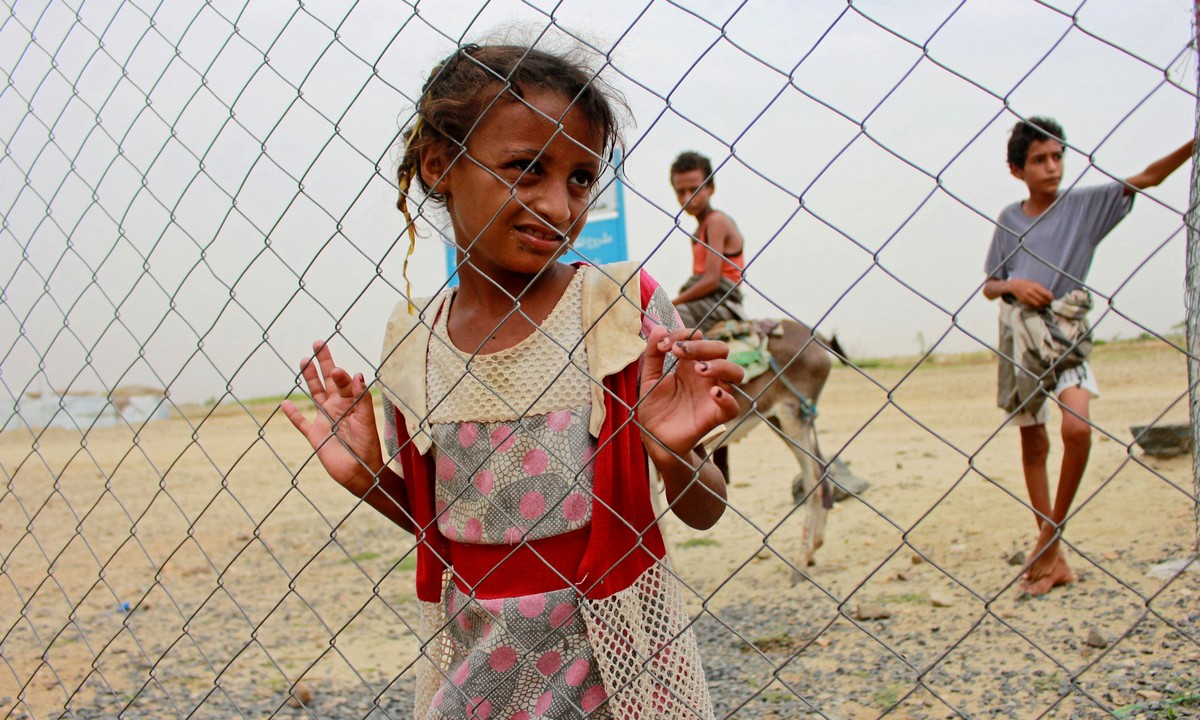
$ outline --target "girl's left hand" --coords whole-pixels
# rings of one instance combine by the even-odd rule
[[[672,332],[659,325],[653,329],[648,337],[640,384],[641,397],[637,414],[644,435],[678,456],[686,457],[712,429],[737,417],[740,410],[732,388],[744,379],[744,369],[727,359],[728,347],[724,342],[704,339],[697,331],[683,328]],[[664,362],[668,352],[678,359],[672,372],[664,374]]]

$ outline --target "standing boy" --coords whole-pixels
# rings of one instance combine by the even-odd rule
[[[1192,156],[1191,141],[1126,180],[1061,192],[1065,135],[1061,126],[1052,119],[1033,117],[1014,126],[1008,144],[1007,157],[1011,175],[1025,183],[1030,197],[1005,208],[999,217],[985,267],[984,297],[1005,299],[1000,312],[1001,341],[999,370],[1000,404],[1020,428],[1023,472],[1039,531],[1020,588],[1034,596],[1075,580],[1059,547],[1063,525],[1083,475],[1090,452],[1089,398],[1099,393],[1085,354],[1089,346],[1086,313],[1092,300],[1084,284],[1097,245],[1131,209],[1135,191],[1158,185]],[[1045,425],[1049,415],[1048,392],[1057,396],[1062,412],[1063,455],[1055,500],[1051,505],[1047,464],[1049,437]],[[1041,350],[1058,338],[1062,356],[1047,358]]]
[[[721,320],[745,320],[740,287],[744,265],[744,243],[739,231],[729,216],[713,208],[709,202],[715,190],[711,164],[708,157],[689,151],[680,154],[671,166],[670,181],[681,207],[698,220],[698,227],[691,240],[692,258],[692,274],[673,301],[685,327],[706,331]]]

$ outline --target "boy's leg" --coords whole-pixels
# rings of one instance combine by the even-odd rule
[[[1036,541],[1021,584],[1022,589],[1026,589],[1030,579],[1030,571],[1038,558],[1038,552],[1042,529],[1047,526],[1047,519],[1052,516],[1053,508],[1050,498],[1048,478],[1047,461],[1050,446],[1049,437],[1044,423],[1038,422],[1034,424],[1020,426],[1023,471],[1031,506],[1034,514],[1038,540]]]
[[[1049,452],[1049,438],[1044,424],[1039,423],[1020,427],[1023,470],[1028,493],[1035,517],[1036,527],[1040,530],[1046,518],[1051,516],[1053,507],[1050,501],[1048,482],[1047,460]]]
[[[1081,388],[1066,388],[1058,395],[1063,407],[1062,434],[1064,448],[1055,500],[1052,509],[1047,514],[1051,522],[1041,524],[1038,540],[1033,551],[1033,557],[1026,574],[1027,583],[1025,589],[1034,594],[1045,592],[1057,585],[1075,580],[1059,548],[1062,527],[1080,485],[1090,455],[1091,431],[1089,412],[1089,391]]]
[[[1063,405],[1062,437],[1064,445],[1064,450],[1052,520],[1061,525],[1067,516],[1084,474],[1090,455],[1092,427],[1090,421],[1089,409],[1090,393],[1084,388],[1067,388],[1061,392],[1059,398]]]

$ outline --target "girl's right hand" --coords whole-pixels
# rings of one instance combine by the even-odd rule
[[[322,340],[313,344],[314,356],[302,362],[302,373],[317,410],[316,416],[311,423],[291,401],[286,400],[281,403],[281,408],[286,416],[311,444],[323,466],[330,476],[360,498],[370,490],[385,467],[372,400],[361,374],[351,375],[345,370],[335,365],[328,347]]]

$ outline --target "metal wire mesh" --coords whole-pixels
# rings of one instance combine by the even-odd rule
[[[1,30],[0,278],[0,705],[6,717],[411,717],[414,669],[425,650],[417,636],[413,541],[331,482],[278,409],[278,400],[303,388],[296,366],[314,338],[329,339],[346,365],[373,375],[386,314],[403,294],[404,223],[394,208],[396,147],[428,68],[461,42],[521,28],[520,37],[560,36],[594,48],[633,111],[621,173],[628,195],[629,252],[668,286],[685,276],[688,224],[671,197],[666,168],[677,151],[696,147],[715,158],[719,205],[735,215],[748,239],[747,304],[755,315],[793,318],[840,337],[853,361],[831,373],[817,424],[824,456],[871,483],[836,506],[814,567],[797,563],[805,509],[790,502],[796,440],[778,441],[766,422],[733,448],[729,513],[704,535],[663,517],[675,567],[688,595],[718,717],[1171,717],[1200,713],[1200,621],[1194,539],[1197,498],[1187,459],[1145,454],[1128,426],[1188,426],[1197,347],[1184,341],[1184,266],[1194,312],[1194,253],[1177,260],[1190,230],[1188,184],[1181,176],[1137,198],[1133,214],[1104,242],[1087,282],[1100,301],[1094,319],[1105,399],[1095,405],[1093,456],[1065,538],[1080,581],[1040,599],[1019,598],[1020,565],[1004,562],[1032,538],[1018,448],[994,407],[995,307],[978,296],[995,213],[1022,192],[1002,163],[1004,135],[1017,118],[1054,113],[1068,125],[1072,184],[1125,177],[1195,133],[1194,46],[1189,3],[1012,3],[548,2],[87,2],[5,2]],[[443,218],[424,212],[412,283],[419,296],[442,288]]]

